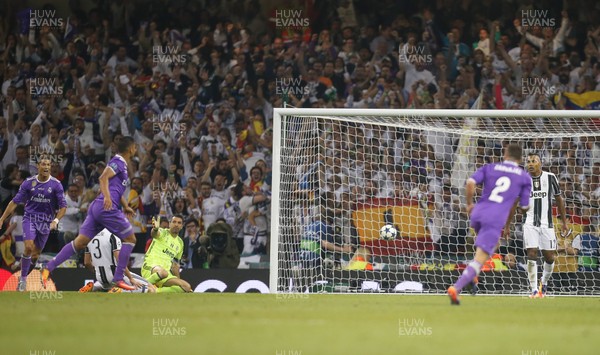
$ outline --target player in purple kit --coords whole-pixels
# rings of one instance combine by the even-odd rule
[[[42,271],[42,281],[45,287],[49,275],[55,268],[77,252],[84,249],[93,237],[105,228],[123,241],[113,279],[113,285],[128,290],[136,289],[123,281],[123,274],[136,240],[132,227],[126,216],[135,214],[124,198],[123,194],[129,182],[127,166],[130,159],[136,154],[137,147],[132,137],[123,137],[118,145],[118,152],[109,162],[99,179],[101,193],[89,206],[86,218],[80,227],[78,237],[73,241],[65,246],[46,266]],[[119,201],[123,207],[123,211],[119,210]]]
[[[0,227],[6,219],[11,215],[19,204],[24,204],[23,227],[25,249],[21,262],[21,277],[17,286],[18,291],[26,291],[27,277],[36,265],[37,260],[47,241],[51,230],[56,230],[60,219],[64,216],[67,206],[62,185],[59,180],[50,175],[51,161],[48,156],[41,156],[38,161],[38,174],[28,178],[22,183],[16,196],[11,200],[0,218]]]
[[[487,164],[480,168],[466,181],[466,197],[467,211],[470,215],[471,225],[477,234],[475,245],[477,247],[474,259],[467,267],[456,283],[448,288],[447,292],[452,304],[456,305],[460,304],[458,296],[463,287],[472,282],[479,273],[482,266],[494,252],[502,233],[503,228],[512,210],[517,207],[516,203],[520,202],[520,208],[525,212],[529,207],[529,201],[531,189],[531,176],[518,165],[522,158],[522,148],[515,144],[510,144],[505,149],[503,163]],[[477,204],[473,206],[473,200],[475,193],[476,185],[483,185],[482,195]]]

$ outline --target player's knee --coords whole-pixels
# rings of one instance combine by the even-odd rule
[[[24,255],[28,256],[32,256],[34,252],[35,249],[33,245],[29,243],[26,243],[24,249]]]
[[[529,260],[536,260],[538,256],[538,252],[537,249],[528,249],[527,252],[527,256]]]
[[[83,250],[87,245],[89,241],[89,239],[81,236],[78,236],[73,242],[73,244],[74,248],[78,251]]]
[[[160,267],[157,271],[158,274],[161,279],[163,279],[167,277],[168,276],[168,272],[165,270],[161,268]]]

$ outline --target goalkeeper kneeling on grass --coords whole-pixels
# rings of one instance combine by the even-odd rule
[[[174,215],[171,220],[168,228],[159,228],[159,222],[153,218],[153,227],[151,231],[152,242],[145,255],[144,262],[142,268],[142,275],[148,282],[157,286],[157,293],[169,293],[192,292],[190,284],[180,278],[179,271],[179,261],[182,257],[184,244],[182,240],[179,236],[179,233],[183,227],[183,217],[180,215]]]

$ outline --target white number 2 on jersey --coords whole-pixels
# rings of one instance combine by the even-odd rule
[[[489,200],[498,203],[502,203],[504,199],[500,194],[506,191],[510,188],[511,182],[510,178],[505,176],[502,176],[496,180],[496,186],[492,191],[489,197]]]

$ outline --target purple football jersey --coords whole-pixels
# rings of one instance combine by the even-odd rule
[[[128,175],[127,164],[124,158],[117,154],[109,162],[107,168],[110,168],[114,171],[115,175],[109,179],[109,190],[113,206],[118,208],[120,204],[120,200],[125,190],[129,183]],[[104,199],[102,194],[99,194],[96,199],[102,203]]]
[[[37,175],[28,178],[22,183],[17,194],[13,199],[13,202],[19,204],[25,204],[24,213],[24,219],[36,218],[38,222],[49,222],[54,219],[57,211],[62,208],[67,206],[62,185],[59,180],[51,176],[46,182],[39,182]]]
[[[517,198],[520,198],[519,206],[528,207],[531,189],[531,178],[528,172],[521,168],[514,162],[506,161],[501,163],[486,164],[475,172],[471,177],[478,185],[483,184],[483,190],[482,195],[475,207],[473,213],[477,212],[478,215],[484,215],[487,220],[492,224],[504,225],[512,207]]]

